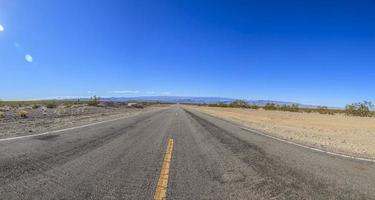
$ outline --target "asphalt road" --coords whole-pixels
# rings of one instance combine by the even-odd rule
[[[336,199],[375,199],[375,164],[373,163],[343,158],[312,151],[268,138],[242,129],[238,125],[192,110],[175,105],[165,109],[144,113],[128,118],[78,129],[45,135],[0,142],[0,199],[134,199],[153,199],[160,174],[169,138],[173,138],[174,144],[170,164],[167,199]]]

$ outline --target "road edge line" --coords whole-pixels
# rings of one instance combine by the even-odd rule
[[[366,158],[360,157],[352,156],[345,154],[337,153],[329,151],[324,150],[317,148],[301,144],[284,139],[259,132],[259,131],[245,127],[242,126],[241,129],[266,137],[282,142],[286,143],[300,147],[314,151],[328,154],[329,155],[337,156],[340,157],[363,161],[375,163],[375,160],[373,159]]]

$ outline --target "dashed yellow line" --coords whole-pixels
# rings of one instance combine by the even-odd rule
[[[167,148],[164,158],[161,171],[158,182],[154,197],[154,200],[165,200],[167,192],[169,175],[170,165],[172,155],[173,147],[173,139],[169,139]]]

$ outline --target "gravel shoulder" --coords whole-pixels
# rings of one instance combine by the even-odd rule
[[[261,131],[270,135],[321,149],[355,156],[359,156],[374,159],[375,157],[375,127],[375,118],[361,117],[354,117],[342,115],[326,115],[315,113],[297,113],[277,111],[271,111],[235,108],[226,108],[195,106],[189,106],[189,107],[209,114],[217,117],[236,122],[253,129]]]
[[[0,112],[2,113],[2,117],[0,117],[0,138],[4,138],[29,135],[78,126],[84,125],[101,121],[109,120],[118,118],[129,117],[137,114],[143,112],[162,108],[162,106],[151,106],[143,108],[136,108],[125,106],[118,106],[114,107],[108,106],[96,106],[78,105],[76,106],[68,107],[60,106],[56,108],[49,109],[44,107],[34,109],[31,107],[19,107],[15,108],[7,107],[0,107]],[[20,116],[23,112],[27,115],[24,117]]]

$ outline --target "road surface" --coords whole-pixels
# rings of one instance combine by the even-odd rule
[[[275,140],[244,130],[238,125],[178,105],[174,105],[161,110],[146,112],[129,118],[72,130],[32,137],[0,142],[0,199],[109,199],[154,199],[160,180],[168,179],[165,189],[167,199],[335,199],[375,199],[375,163],[342,158],[313,151]],[[168,148],[170,152],[168,161]]]

